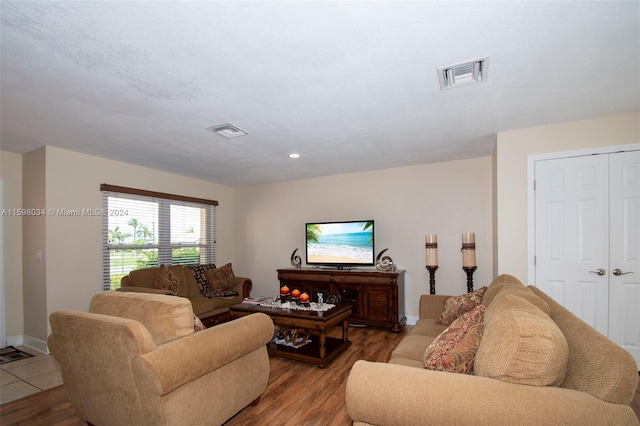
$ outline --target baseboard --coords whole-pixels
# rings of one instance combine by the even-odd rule
[[[47,346],[46,342],[39,339],[34,338],[30,336],[24,335],[23,337],[23,341],[22,345],[48,355],[50,353]]]
[[[420,317],[414,316],[407,316],[406,325],[410,325],[411,326],[415,325],[419,318]]]
[[[6,340],[7,346],[11,346],[15,347],[20,346],[22,345],[24,340],[22,335],[18,335],[20,336],[7,336]]]

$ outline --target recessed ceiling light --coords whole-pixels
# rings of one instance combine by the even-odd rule
[[[210,131],[224,137],[228,139],[243,136],[249,133],[230,123],[225,123],[219,125],[213,126],[206,129]]]
[[[296,159],[300,158],[301,156],[300,154],[296,153],[291,153],[290,155],[289,153],[289,158]]]

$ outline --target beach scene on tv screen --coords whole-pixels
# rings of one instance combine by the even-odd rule
[[[373,222],[350,222],[348,223],[307,224],[307,263],[318,263],[373,264]]]

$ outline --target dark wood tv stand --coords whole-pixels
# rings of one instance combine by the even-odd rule
[[[404,308],[404,269],[393,272],[383,272],[375,270],[363,269],[338,270],[334,269],[310,268],[294,269],[277,269],[280,286],[286,285],[292,290],[296,288],[309,294],[313,301],[317,303],[317,293],[322,293],[325,301],[330,294],[339,295],[344,303],[352,304],[352,314],[349,320],[350,324],[375,326],[389,328],[395,332],[399,332],[406,322]]]

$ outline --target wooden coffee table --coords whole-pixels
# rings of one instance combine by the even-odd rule
[[[322,369],[352,344],[348,339],[348,320],[352,311],[350,304],[341,304],[324,312],[309,311],[290,309],[285,309],[278,307],[270,307],[241,303],[230,307],[231,317],[237,318],[259,312],[269,315],[277,328],[301,328],[309,331],[312,335],[309,343],[297,348],[276,343],[272,340],[268,345],[268,351],[270,355],[278,356],[311,363],[318,365]],[[327,331],[338,325],[342,325],[342,338],[327,337]]]

